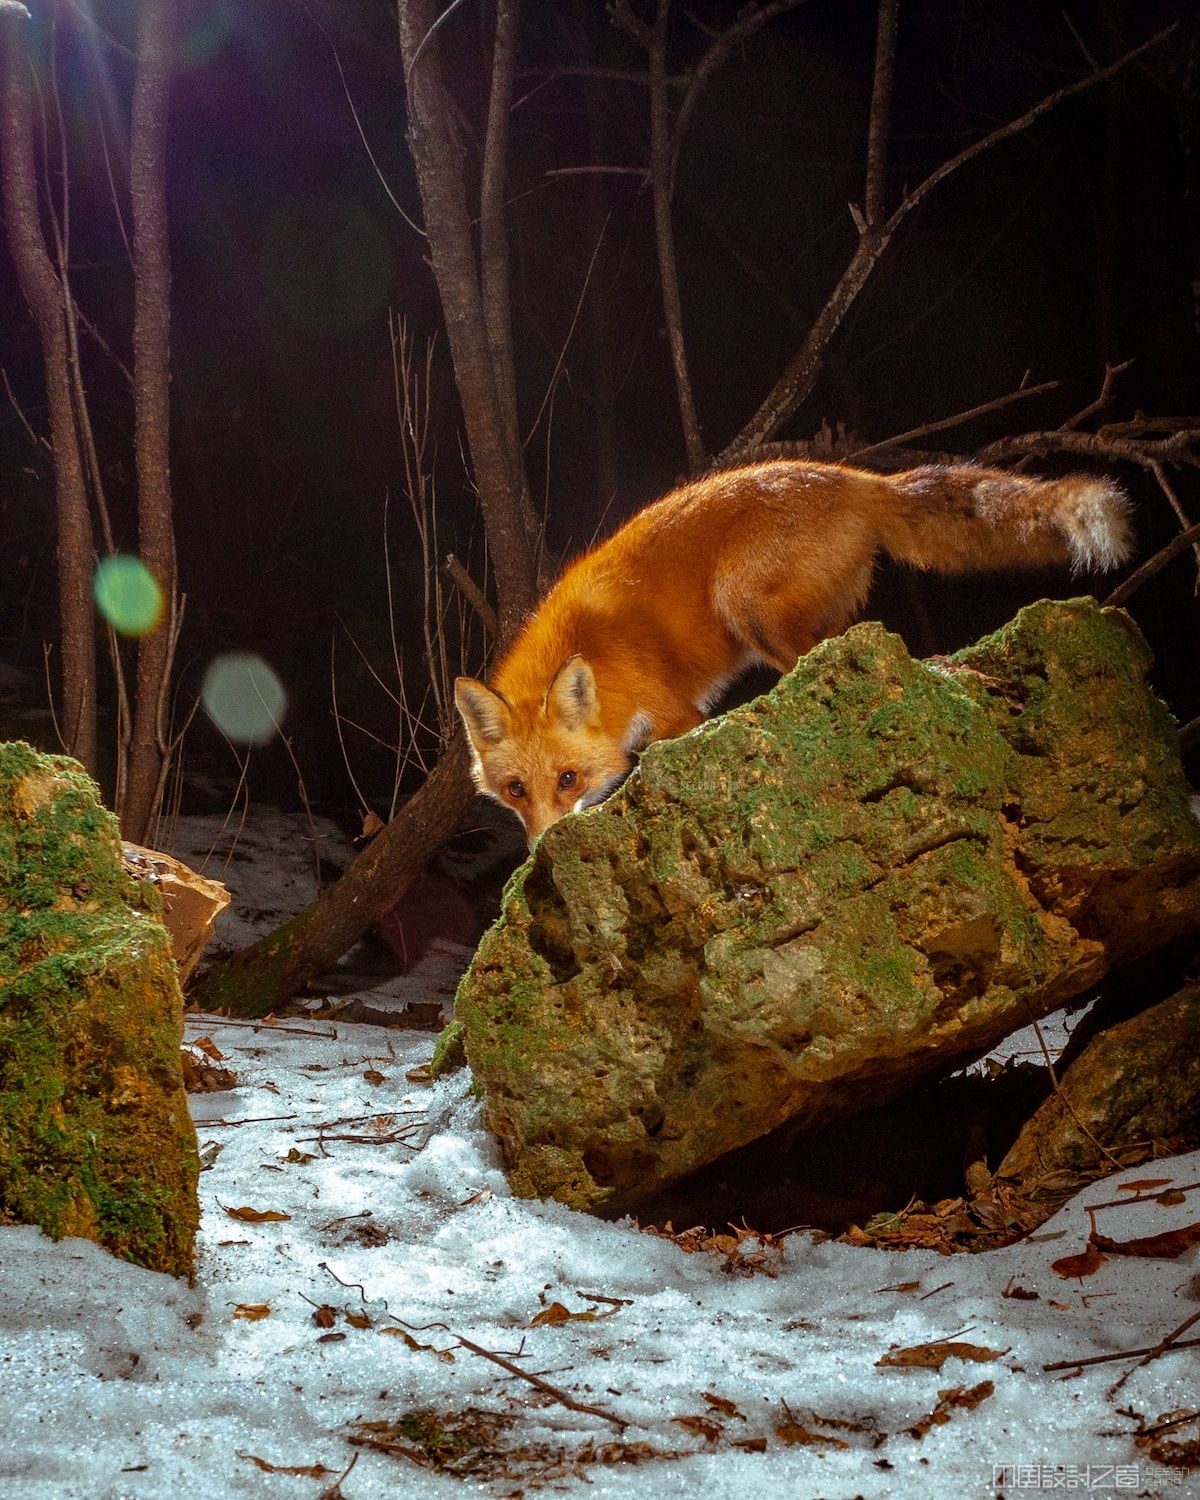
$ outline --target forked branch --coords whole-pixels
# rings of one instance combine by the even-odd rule
[[[851,207],[860,238],[850,261],[795,355],[752,417],[719,457],[724,464],[746,460],[758,446],[772,438],[811,392],[823,366],[826,348],[904,219],[944,180],[981,154],[1032,126],[1040,117],[1067,100],[1109,79],[1137,58],[1172,34],[1179,23],[1168,27],[1108,65],[1052,93],[1018,117],[986,135],[940,165],[904,197],[888,219],[872,219],[872,211],[881,210],[883,157],[878,108],[890,95],[890,74],[894,66],[894,24],[888,29],[892,0],[882,0],[871,123],[868,134],[868,194],[872,207],[866,211]]]

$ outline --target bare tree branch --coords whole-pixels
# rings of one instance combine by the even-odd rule
[[[671,212],[673,165],[671,129],[667,77],[667,39],[671,0],[657,0],[654,25],[651,29],[634,14],[628,0],[618,0],[612,10],[614,22],[638,39],[647,50],[651,82],[650,89],[651,140],[650,171],[661,294],[689,470],[694,474],[703,470],[707,462],[694,400],[686,353]]]
[[[895,57],[898,11],[898,0],[880,0],[872,96],[868,127],[867,164],[864,197],[864,212],[866,225],[875,226],[882,222],[885,209],[885,188],[891,105],[895,68]]]
[[[1059,388],[1061,381],[1052,380],[1033,386],[1025,386],[994,399],[953,415],[939,419],[853,451],[848,457],[856,460],[879,449],[894,448],[918,438],[966,424],[978,417],[999,410],[1016,401],[1043,394]]]
[[[800,347],[759,408],[719,457],[725,463],[743,461],[761,444],[773,436],[811,392],[823,365],[825,349],[903,220],[947,177],[988,149],[1025,130],[1049,110],[1109,78],[1174,32],[1177,22],[1107,66],[1048,95],[1021,116],[998,128],[946,161],[907,194],[889,218],[880,224],[870,224],[860,211],[854,211],[860,240],[848,265]]]
[[[807,0],[767,0],[767,3],[753,4],[744,8],[732,23],[716,36],[688,78],[686,90],[676,115],[671,156],[671,169],[674,174],[683,140],[689,128],[702,93],[715,73],[724,65],[735,49],[776,16],[795,8]]]

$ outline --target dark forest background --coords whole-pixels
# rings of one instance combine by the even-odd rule
[[[208,661],[221,650],[258,651],[286,684],[288,740],[254,752],[248,777],[254,796],[295,804],[299,769],[313,805],[352,824],[360,809],[334,727],[331,664],[355,777],[370,805],[386,814],[393,782],[395,710],[373,677],[393,672],[386,571],[412,694],[421,695],[421,553],[404,491],[389,318],[404,318],[418,350],[436,337],[431,394],[441,553],[453,551],[482,579],[483,545],[437,296],[420,233],[394,8],[382,0],[192,0],[183,6],[167,158],[172,260],[172,457],[181,590],[188,600],[177,662],[177,715],[185,714]],[[1187,0],[1046,5],[1037,0],[912,0],[900,8],[887,191],[892,202],[948,156],[1175,21],[1171,38],[954,174],[908,217],[833,340],[819,383],[779,436],[800,441],[842,426],[867,445],[1045,380],[1058,388],[937,434],[926,446],[967,455],[1006,433],[1054,428],[1097,397],[1107,365],[1130,361],[1100,422],[1151,414],[1181,421],[1198,408],[1200,18]],[[524,6],[506,183],[520,431],[551,558],[566,557],[685,475],[686,458],[665,331],[646,168],[649,127],[644,55],[595,0]],[[678,162],[673,208],[683,313],[701,428],[710,453],[731,440],[770,387],[843,269],[857,238],[847,204],[861,198],[878,10],[859,0],[810,0],[785,11],[741,44],[704,90]],[[4,255],[0,255],[0,355],[12,398],[0,397],[0,737],[18,733],[53,748],[42,644],[55,638],[53,489],[48,456],[29,436],[45,429],[39,344]],[[81,306],[119,352],[129,341],[128,275],[104,157],[119,143],[99,127],[106,96],[128,94],[130,3],[58,6],[62,109],[69,143],[74,287]],[[957,649],[1041,594],[1080,591],[1067,574],[913,581],[883,568],[870,608],[920,653]],[[1200,713],[1194,559],[1187,552],[1130,602],[1156,652],[1156,684],[1182,721]],[[473,172],[486,108],[493,7],[467,0],[446,13],[437,38]],[[88,341],[83,354],[118,532],[133,526],[127,392],[103,351]],[[1136,499],[1140,555],[1164,545],[1181,525],[1148,470],[1104,464]],[[202,780],[233,783],[236,759],[199,715],[184,742],[184,807],[199,800]],[[737,9],[703,0],[672,15],[670,65],[684,73]],[[1174,477],[1182,507],[1200,518],[1200,493],[1192,469]],[[472,636],[464,669],[482,669],[479,639]],[[1035,459],[1033,473],[1081,466]]]

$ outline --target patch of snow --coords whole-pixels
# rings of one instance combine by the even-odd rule
[[[211,1036],[240,1079],[235,1091],[192,1097],[201,1146],[220,1148],[202,1179],[196,1287],[116,1261],[82,1240],[53,1244],[28,1227],[0,1228],[0,1494],[11,1500],[136,1500],[140,1497],[315,1496],[358,1454],[344,1497],[460,1497],[465,1488],[499,1496],[538,1489],[617,1500],[694,1496],[1010,1496],[1029,1488],[1118,1487],[1161,1500],[1197,1489],[1136,1451],[1128,1407],[1148,1418],[1196,1402],[1195,1349],[1163,1355],[1110,1389],[1134,1360],[1046,1373],[1042,1364],[1155,1344],[1200,1307],[1197,1251],[1175,1261],[1113,1257],[1088,1280],[1062,1280],[1050,1262],[1085,1248],[1089,1207],[1122,1198],[1121,1181],[1154,1176],[1187,1188],[1200,1178],[1200,1152],[1097,1182],[1025,1243],[976,1256],[866,1250],[794,1235],[776,1257],[775,1275],[730,1276],[716,1257],[560,1206],[513,1198],[465,1073],[427,1086],[405,1076],[430,1055],[429,1036],[311,1021],[255,1026],[189,1015],[188,1037]],[[542,1456],[527,1468],[514,1456],[507,1477],[458,1479],[347,1441],[358,1421],[392,1421],[422,1409],[448,1420],[475,1407],[512,1421],[497,1441]],[[1102,1231],[1118,1239],[1176,1228],[1197,1219],[1194,1191],[1175,1207],[1148,1201],[1095,1210]],[[951,1338],[1005,1352],[989,1364],[950,1358],[941,1371],[878,1367],[889,1348]],[[917,1439],[907,1431],[936,1408],[940,1392],[988,1380],[995,1392]],[[680,1457],[571,1466],[581,1451],[619,1441]],[[460,1342],[469,1341],[617,1420],[573,1410]],[[776,1434],[789,1422],[848,1444],[790,1445]],[[262,1471],[253,1457],[277,1466],[324,1465],[324,1479]],[[231,1208],[286,1213],[288,1219],[256,1222],[230,1216]],[[554,1302],[583,1317],[532,1327]],[[1037,1301],[1004,1296],[1011,1285],[1037,1294]],[[732,1446],[761,1437],[763,1453]]]

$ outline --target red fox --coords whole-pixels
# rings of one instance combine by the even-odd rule
[[[821,639],[844,630],[865,604],[877,552],[922,569],[953,573],[1068,562],[1075,568],[1113,568],[1130,554],[1132,542],[1126,496],[1114,481],[1079,475],[1046,481],[974,466],[928,466],[888,475],[814,462],[781,459],[717,473],[686,485],[647,506],[609,538],[573,562],[525,625],[487,685],[459,677],[454,694],[472,746],[475,784],[521,817],[530,843],[559,816],[600,802],[622,781],[645,745],[697,727],[730,683],[755,662],[786,671]]]

